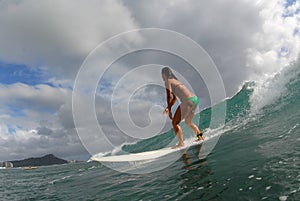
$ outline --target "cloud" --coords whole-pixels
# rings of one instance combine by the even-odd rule
[[[277,71],[286,64],[296,59],[299,52],[299,36],[295,35],[295,31],[300,30],[299,21],[300,18],[298,10],[300,5],[297,1],[291,4],[286,4],[285,0],[275,1],[236,1],[232,0],[226,1],[219,0],[211,1],[200,1],[188,0],[183,2],[178,0],[172,1],[143,1],[133,2],[129,0],[124,0],[125,5],[130,9],[138,24],[142,27],[159,27],[174,30],[184,34],[190,37],[203,47],[209,54],[216,64],[225,84],[227,96],[232,96],[238,89],[245,80],[256,79],[253,75],[261,75],[265,73],[272,73]],[[153,15],[154,10],[157,14]]]
[[[47,67],[53,74],[57,76],[63,73],[63,78],[69,76],[74,77],[83,60],[98,44],[112,36],[121,32],[136,28],[137,27],[127,8],[118,0],[105,0],[101,1],[93,0],[88,2],[81,0],[75,2],[70,0],[56,1],[48,0],[36,2],[32,0],[26,1],[13,1],[0,3],[0,24],[1,28],[0,43],[0,60],[10,63],[20,63],[33,67],[42,65]]]
[[[215,62],[218,69],[221,74],[225,84],[227,95],[230,96],[234,94],[238,88],[247,77],[250,70],[245,68],[248,57],[245,53],[248,47],[252,45],[251,36],[260,29],[262,21],[259,15],[259,10],[253,2],[249,1],[236,1],[230,0],[225,2],[221,0],[211,1],[193,1],[195,0],[181,1],[177,0],[173,1],[139,1],[134,3],[130,1],[124,0],[125,4],[132,12],[138,24],[143,27],[160,27],[170,29],[185,34],[194,40],[205,49]],[[155,10],[157,15],[151,14]]]
[[[42,133],[43,131],[39,130],[36,132],[31,131],[19,130],[13,135],[5,136],[0,134],[0,157],[3,161],[7,160],[22,159],[27,157],[44,155],[50,153],[52,153],[60,157],[71,158],[77,158],[80,156],[84,155],[88,156],[88,154],[82,145],[76,134],[76,132],[73,128],[73,130],[59,130],[51,131],[51,134]],[[4,129],[0,126],[2,131]],[[42,129],[45,131],[45,128]]]
[[[1,122],[4,124],[13,126],[14,129],[19,130],[23,130],[28,131],[34,129],[44,122],[55,124],[57,123],[57,112],[62,106],[70,101],[71,92],[65,89],[60,88],[56,88],[46,85],[39,85],[31,86],[19,83],[9,85],[0,85],[0,103],[1,107],[0,111],[2,115],[1,116]]]
[[[55,111],[59,108],[61,104],[65,102],[66,98],[69,96],[70,92],[65,89],[59,88],[54,88],[50,86],[46,85],[39,85],[31,86],[20,83],[9,85],[0,85],[0,95],[1,99],[0,101],[2,104],[13,105],[18,108],[26,110],[27,109],[34,109],[41,110],[45,109],[50,112]]]
[[[0,102],[1,106],[0,115],[1,120],[0,127],[0,160],[6,160],[19,159],[31,156],[40,156],[44,154],[52,153],[60,157],[73,158],[81,155],[85,155],[85,159],[89,155],[86,151],[77,135],[73,122],[71,106],[71,92],[65,89],[52,87],[47,85],[42,85],[30,86],[18,83],[13,85],[5,86],[1,85],[1,100]],[[12,109],[22,113],[22,115],[17,115],[11,112]],[[5,106],[9,103],[9,107]]]
[[[291,62],[296,60],[300,51],[300,36],[295,31],[300,28],[300,22],[299,24],[300,15],[296,8],[300,9],[299,1],[287,7],[285,5],[286,1],[273,2],[275,1],[262,1],[259,6],[260,10],[259,14],[263,20],[262,29],[254,34],[252,37],[255,46],[248,48],[248,55],[247,66],[253,69],[256,76],[267,73],[268,74],[276,73]]]
[[[1,160],[38,155],[51,152],[66,157],[82,153],[86,154],[75,130],[72,115],[71,91],[75,76],[84,59],[97,45],[115,34],[137,28],[129,10],[118,0],[97,1],[93,0],[88,2],[81,0],[75,2],[66,0],[62,1],[55,1],[47,0],[39,2],[28,0],[30,1],[0,1],[0,24],[1,28],[0,41],[0,60],[4,63],[15,63],[25,65],[29,68],[43,69],[49,74],[44,82],[52,83],[51,86],[44,84],[35,84],[31,86],[29,81],[27,84],[13,83],[9,85],[0,84],[1,124]]]

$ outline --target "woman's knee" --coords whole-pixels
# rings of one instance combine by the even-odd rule
[[[179,128],[179,123],[181,122],[175,121],[173,119],[172,124],[173,127],[175,132],[177,132]]]
[[[173,120],[172,122],[172,126],[175,127],[178,125],[178,122]]]

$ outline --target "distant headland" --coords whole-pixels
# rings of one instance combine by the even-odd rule
[[[72,163],[79,162],[77,161],[68,161],[57,157],[52,154],[50,154],[40,157],[34,157],[21,160],[8,161],[4,162],[0,162],[0,169],[1,167],[3,168],[20,167],[24,167],[39,166],[43,166],[59,164]]]

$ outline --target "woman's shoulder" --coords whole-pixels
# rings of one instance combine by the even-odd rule
[[[173,78],[169,79],[167,81],[172,84],[176,84],[181,83],[181,82]]]
[[[181,84],[179,85],[183,84],[178,80],[171,78],[173,79],[168,79],[170,84],[172,85],[176,85],[174,86]]]

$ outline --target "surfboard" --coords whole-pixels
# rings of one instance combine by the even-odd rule
[[[93,156],[90,160],[94,161],[103,162],[130,162],[143,161],[157,159],[162,157],[173,153],[180,152],[184,153],[184,151],[193,146],[199,145],[203,143],[203,141],[197,141],[191,140],[193,141],[185,142],[185,146],[173,149],[172,147],[163,148],[163,149],[149,151],[137,153],[132,153],[121,155],[106,156],[98,157],[97,155]]]

